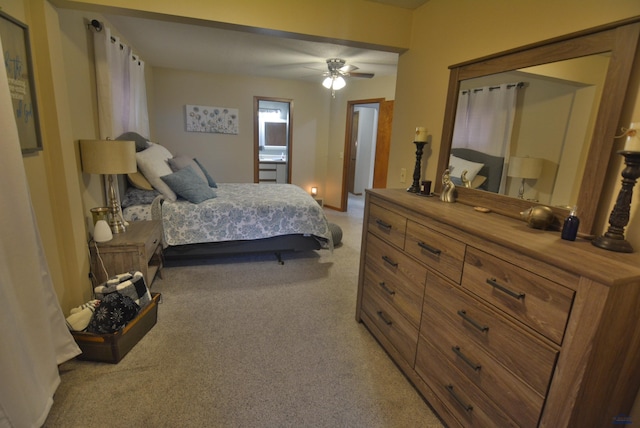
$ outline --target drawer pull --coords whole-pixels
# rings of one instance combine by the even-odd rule
[[[393,322],[387,319],[382,311],[377,311],[378,316],[384,321],[386,325],[391,326]]]
[[[456,401],[462,406],[465,411],[469,412],[473,410],[473,406],[464,402],[454,391],[454,386],[450,384],[446,386],[446,388]]]
[[[481,365],[476,364],[472,362],[471,361],[470,359],[463,354],[459,346],[453,346],[452,349],[454,353],[473,369],[476,371],[480,371],[481,367]]]
[[[486,278],[486,283],[499,290],[509,295],[510,296],[519,300],[525,298],[525,293],[517,292],[511,290],[499,284],[495,278],[488,278],[487,280]]]
[[[154,238],[153,244],[155,245],[158,241],[157,237],[155,240]]]
[[[389,224],[380,219],[376,219],[376,222],[379,226],[388,230],[391,230],[392,226],[392,225]]]
[[[398,267],[398,263],[396,262],[395,262],[387,256],[382,256],[382,259],[387,263],[393,267]]]
[[[395,295],[395,291],[391,290],[384,282],[380,282],[379,285],[382,288],[390,295]]]
[[[434,247],[429,246],[429,245],[423,242],[418,242],[417,245],[423,249],[435,255],[439,255],[441,254],[441,250]]]
[[[462,310],[458,310],[457,313],[459,315],[465,320],[468,322],[480,331],[485,332],[489,330],[489,326],[483,326],[473,319],[466,314],[466,311]]]

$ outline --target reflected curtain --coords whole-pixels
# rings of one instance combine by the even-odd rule
[[[100,134],[100,138],[104,139],[108,137],[114,139],[125,132],[136,132],[149,139],[149,129],[145,79],[144,72],[144,63],[138,56],[134,54],[130,46],[123,44],[119,38],[112,35],[108,27],[103,26],[101,31],[94,31],[94,44],[97,90]]]
[[[453,148],[468,148],[495,156],[503,157],[505,161],[503,169],[503,175],[499,192],[504,193],[505,180],[508,169],[508,160],[510,156],[510,144],[516,108],[518,89],[521,85],[513,83],[490,86],[460,91],[458,100],[452,145]]]
[[[55,293],[44,254],[32,207],[9,90],[6,71],[3,66],[0,71],[0,127],[3,137],[0,146],[0,178],[3,184],[0,201],[3,208],[0,217],[0,273],[0,333],[2,340],[0,355],[0,426],[19,427],[37,427],[44,423],[53,402],[53,395],[60,382],[58,365],[78,355],[80,351],[68,330]]]

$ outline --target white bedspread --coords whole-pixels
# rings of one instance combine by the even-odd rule
[[[297,186],[289,184],[219,183],[216,190],[217,197],[198,204],[194,204],[184,200],[162,202],[161,214],[166,244],[174,246],[187,244],[239,240],[251,240],[283,235],[296,234],[311,235],[318,238],[323,248],[332,248],[331,235],[322,207],[308,194]]]

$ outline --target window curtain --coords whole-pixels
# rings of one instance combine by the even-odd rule
[[[144,62],[136,55],[132,51],[131,47],[122,43],[119,38],[112,35],[108,27],[102,26],[101,31],[94,31],[94,45],[99,119],[100,138],[104,139],[108,137],[114,139],[125,132],[135,132],[149,139],[149,129],[145,79],[144,70]]]
[[[0,427],[37,427],[43,425],[53,402],[53,395],[60,382],[58,365],[78,355],[80,351],[68,330],[55,293],[44,254],[32,207],[9,90],[6,68],[0,67],[0,128],[2,132],[2,143],[0,147],[0,178],[3,184],[3,190],[0,194],[0,203],[3,208],[0,217],[0,273],[0,335],[2,342],[0,353]]]
[[[516,108],[517,90],[521,85],[512,83],[490,86],[466,90],[460,92],[457,106],[452,147],[459,148],[468,148],[495,156],[504,157],[503,175],[499,192],[504,194],[504,189],[510,154],[510,145]]]

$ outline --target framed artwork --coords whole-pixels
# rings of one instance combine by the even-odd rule
[[[186,132],[216,133],[229,134],[238,134],[238,109],[218,107],[193,105],[185,105],[185,112]]]
[[[27,25],[0,11],[0,38],[2,45],[2,52],[8,80],[14,115],[16,120],[21,149],[23,154],[42,150],[42,144],[35,93],[35,89],[28,30]]]

